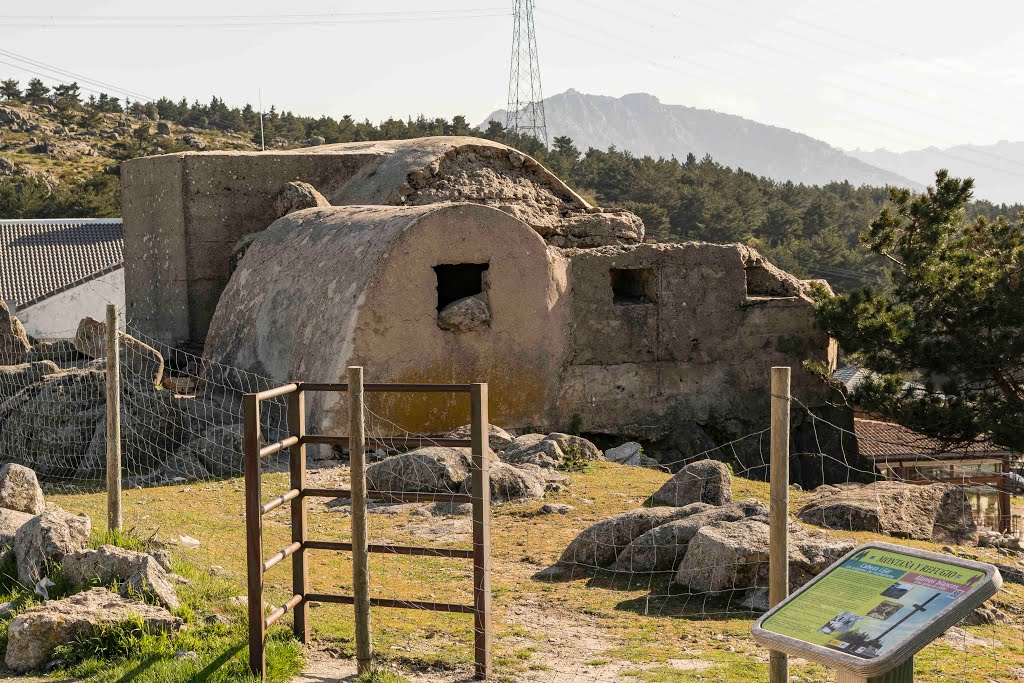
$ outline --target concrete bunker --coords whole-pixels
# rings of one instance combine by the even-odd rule
[[[739,433],[762,424],[768,409],[768,368],[774,364],[794,367],[794,393],[809,406],[822,406],[823,384],[802,366],[806,359],[834,363],[835,345],[815,327],[809,286],[767,262],[759,253],[742,245],[644,243],[643,221],[631,213],[593,207],[528,156],[506,146],[472,138],[427,138],[383,143],[357,143],[271,153],[191,153],[135,160],[125,163],[126,267],[131,284],[129,307],[145,333],[174,342],[203,343],[209,359],[281,380],[342,382],[347,364],[363,364],[380,382],[490,382],[492,422],[507,427],[554,431],[573,425],[587,433],[629,436],[675,449],[691,425],[716,425],[717,434]],[[406,429],[426,433],[444,432],[462,423],[466,408],[453,398],[450,403],[374,404]],[[309,415],[316,429],[345,432],[344,405],[319,396]]]

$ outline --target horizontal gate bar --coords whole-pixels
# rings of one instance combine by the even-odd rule
[[[400,392],[411,393],[415,392],[432,393],[469,393],[472,385],[466,384],[433,384],[411,383],[368,383],[363,385],[364,392]],[[347,391],[349,386],[345,383],[301,383],[301,389],[305,391]]]
[[[366,491],[366,497],[372,500],[388,502],[436,502],[459,503],[471,503],[473,499],[470,494],[452,493],[404,492],[394,491]],[[351,491],[347,489],[325,489],[307,488],[303,490],[303,496],[314,497],[351,497]]]
[[[398,600],[370,597],[370,606],[393,608],[420,609],[441,612],[472,614],[476,611],[473,606],[446,603],[430,602],[411,600]],[[305,600],[325,603],[344,604],[348,605],[353,604],[354,600],[352,596],[348,596],[325,594],[308,594]]]
[[[278,563],[302,548],[302,543],[298,542],[294,542],[274,555],[263,564],[264,573]]]
[[[465,559],[472,559],[474,555],[472,550],[389,545],[369,544],[367,548],[368,552],[375,553],[418,556],[443,557]],[[345,542],[319,541],[308,540],[304,545],[308,549],[343,551],[352,551],[352,544]]]
[[[467,439],[440,437],[436,438],[424,437],[374,437],[374,443],[386,446],[422,446],[471,447],[472,443],[471,439]],[[349,436],[319,435],[306,435],[301,438],[301,442],[305,444],[312,444],[333,445],[343,447],[349,447]],[[269,451],[269,454],[277,451]]]
[[[301,492],[297,489],[291,489],[291,490],[261,506],[261,514],[266,514],[287,502],[299,497]]]
[[[256,400],[259,401],[267,400],[289,394],[297,390],[300,387],[294,383],[290,383],[281,386],[256,393]]]
[[[268,445],[262,448],[259,453],[260,458],[263,458],[278,452],[284,449],[297,444],[301,441],[298,436],[291,436],[279,441]]]
[[[272,612],[264,621],[264,628],[268,629],[282,617],[286,613],[295,607],[303,601],[303,596],[296,594],[283,605]]]

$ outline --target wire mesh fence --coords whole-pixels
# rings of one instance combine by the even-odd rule
[[[489,437],[495,675],[501,680],[574,681],[716,680],[743,670],[764,678],[768,656],[747,637],[751,620],[768,608],[770,429],[763,427],[679,457],[654,459],[635,446],[564,434],[525,434],[492,427]],[[859,542],[882,538],[996,563],[1009,587],[974,617],[973,626],[951,630],[929,660],[935,669],[923,679],[976,681],[980,661],[992,680],[1011,680],[1022,671],[1016,652],[1023,645],[1019,513],[1014,461],[989,444],[943,447],[885,425],[881,419],[842,422],[794,399],[790,507],[790,589],[799,587]],[[181,507],[211,504],[202,492],[189,490],[188,483],[232,480],[242,475],[243,395],[276,386],[267,378],[216,363],[150,339],[129,325],[120,351],[123,471],[125,488],[166,486]],[[106,331],[93,327],[35,344],[26,364],[0,368],[0,459],[32,466],[51,492],[102,492],[105,462],[105,360],[94,337]],[[403,493],[400,498],[369,503],[369,543],[384,547],[428,545],[451,549],[472,548],[472,503],[434,500],[440,495],[471,495],[469,450],[446,445],[445,438],[467,438],[466,426],[447,434],[424,434],[409,427],[393,402],[368,402],[366,413],[368,488]],[[380,661],[421,671],[426,680],[457,680],[472,669],[473,622],[463,614],[373,609],[374,648]],[[371,596],[406,603],[471,604],[473,568],[455,557],[413,557],[397,551],[375,554],[370,561]],[[349,651],[351,607],[322,604],[312,612],[313,631],[321,648]],[[316,591],[351,590],[351,557],[344,551],[313,552],[308,569]],[[310,500],[311,529],[335,541],[350,540],[350,499]],[[343,488],[351,484],[345,449],[328,447],[310,453],[309,486]],[[260,425],[264,444],[289,434],[285,398],[263,402]],[[266,460],[269,494],[287,486],[287,451]],[[815,665],[801,664],[793,671],[805,680],[829,680]],[[238,520],[236,542],[223,553],[244,553],[244,522]],[[124,525],[131,529],[148,510],[128,506]],[[880,621],[895,614],[891,605],[869,617]],[[282,520],[272,516],[271,534],[283,535]],[[286,586],[271,582],[268,592],[285,595]],[[203,529],[177,529],[203,540]],[[238,509],[210,510],[237,518]]]

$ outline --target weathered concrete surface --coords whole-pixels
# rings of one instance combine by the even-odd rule
[[[200,342],[205,338],[216,304],[230,277],[232,250],[245,235],[262,230],[280,216],[275,200],[288,182],[303,181],[317,190],[333,205],[417,205],[458,200],[491,205],[556,232],[560,217],[590,211],[588,203],[530,157],[499,143],[468,137],[439,137],[410,140],[339,144],[270,152],[189,152],[136,159],[125,162],[122,168],[122,214],[124,218],[127,304],[128,313],[138,328],[153,338],[172,344],[185,340]],[[615,243],[629,238],[625,229]]]
[[[529,226],[496,209],[472,204],[443,204],[418,207],[336,207],[295,212],[279,220],[259,236],[247,250],[222,297],[206,344],[206,357],[276,379],[301,378],[308,381],[344,382],[347,365],[365,365],[373,382],[490,382],[490,415],[497,424],[541,423],[551,411],[567,333],[565,262]],[[460,333],[438,326],[437,266],[447,264],[488,264],[481,278],[493,319],[487,327]],[[369,395],[369,408],[406,427],[440,434],[463,424],[469,413],[467,397],[452,395]],[[347,400],[343,395],[319,393],[308,396],[311,429],[347,430]]]

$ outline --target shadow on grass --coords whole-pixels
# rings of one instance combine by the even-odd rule
[[[213,660],[191,679],[195,683],[205,683],[219,669],[232,659],[240,652],[248,646],[244,643],[239,643],[228,649]]]
[[[714,594],[687,592],[683,589],[669,586],[664,590],[653,590],[648,594],[619,602],[616,606],[617,610],[630,612],[647,617],[668,617],[692,620],[727,620],[731,619],[750,620],[759,617],[761,613],[740,606],[740,598],[745,592]]]
[[[135,680],[159,661],[160,657],[155,656],[151,656],[146,658],[131,670],[126,672],[113,683],[129,683]]]

